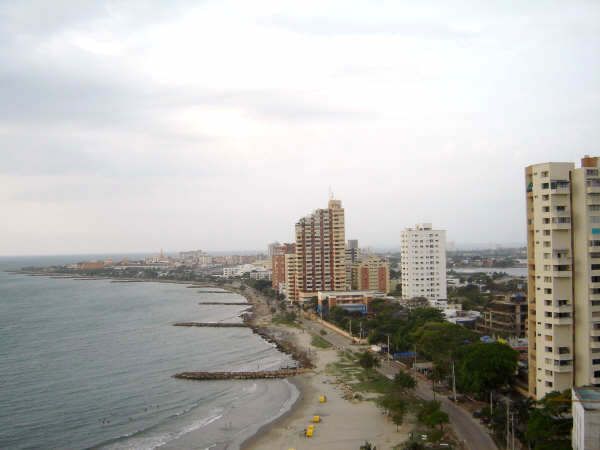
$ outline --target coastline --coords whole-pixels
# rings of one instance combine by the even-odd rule
[[[327,370],[327,366],[340,361],[337,350],[316,348],[311,345],[312,334],[302,328],[273,324],[270,300],[249,286],[242,288],[230,283],[220,286],[212,285],[243,297],[254,309],[244,319],[262,339],[276,346],[279,350],[289,354],[300,364],[307,362],[305,349],[310,349],[310,370],[303,374],[286,379],[285,383],[290,387],[285,398],[285,384],[279,384],[271,396],[268,386],[260,399],[251,400],[267,407],[273,416],[257,416],[255,421],[238,430],[227,442],[218,440],[211,450],[234,449],[286,450],[290,448],[313,450],[327,448],[331,450],[357,448],[367,440],[381,449],[390,449],[406,439],[413,424],[405,424],[398,430],[370,399],[350,400],[343,397],[343,382]],[[201,428],[192,431],[166,444],[161,448],[203,448],[197,444],[206,438]],[[321,416],[324,422],[316,424],[316,431],[313,438],[306,438],[303,433],[315,414]],[[137,279],[138,282],[157,282],[179,284],[198,287],[198,283],[176,280]],[[236,423],[236,417],[249,419],[233,412],[228,419]],[[323,405],[319,403],[319,395],[326,395],[329,401]],[[82,276],[59,277],[60,278],[95,279]],[[305,359],[302,363],[295,357],[304,353]],[[38,274],[50,278],[51,274]],[[20,275],[29,275],[20,271]],[[252,410],[252,401],[248,407]]]
[[[239,450],[251,450],[258,444],[263,436],[268,434],[278,427],[287,428],[291,423],[302,415],[309,405],[310,397],[316,393],[306,378],[306,375],[301,375],[287,380],[297,389],[298,393],[297,397],[287,410],[282,414],[276,416],[271,420],[259,426],[259,428],[250,435],[244,438],[239,444]]]

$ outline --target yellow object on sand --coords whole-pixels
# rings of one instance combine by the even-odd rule
[[[307,437],[312,437],[314,432],[314,428],[309,428],[311,427],[307,428],[306,433],[305,432],[306,436]]]
[[[314,417],[313,415],[312,422],[315,423],[319,423],[321,420],[319,415],[315,415]]]
[[[327,399],[328,398],[324,395],[320,395],[319,398],[319,402],[322,403],[326,403]]]

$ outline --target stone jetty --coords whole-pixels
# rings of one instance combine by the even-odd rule
[[[173,324],[174,326],[187,327],[205,327],[226,328],[249,328],[249,325],[245,323],[238,323],[216,322],[180,322]]]
[[[199,305],[226,305],[245,306],[252,307],[253,305],[249,303],[245,302],[199,302]]]
[[[192,380],[239,380],[262,379],[275,379],[291,377],[298,375],[307,371],[307,369],[298,368],[296,369],[284,369],[265,371],[237,372],[184,372],[173,375],[174,378]]]

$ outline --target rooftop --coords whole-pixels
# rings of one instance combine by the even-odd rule
[[[585,386],[581,387],[573,388],[573,390],[575,395],[580,401],[583,407],[587,410],[600,410],[600,388],[591,386]]]

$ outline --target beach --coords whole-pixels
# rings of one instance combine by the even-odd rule
[[[390,449],[407,439],[412,426],[408,419],[397,431],[396,427],[380,410],[372,400],[344,400],[341,384],[336,383],[336,376],[329,373],[327,365],[340,360],[336,349],[323,349],[311,347],[311,353],[316,366],[313,372],[295,377],[291,380],[301,393],[290,411],[258,431],[256,435],[244,442],[242,450],[287,450],[292,448],[298,450],[322,449],[339,450],[358,449],[367,441],[381,450]],[[299,348],[307,348],[310,344],[312,335],[300,329],[285,327],[293,335]],[[304,432],[314,415],[320,415],[322,422],[315,424],[315,432],[312,438],[305,437]],[[327,403],[319,403],[319,398],[322,394],[327,397]]]

